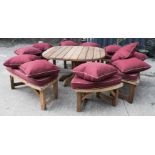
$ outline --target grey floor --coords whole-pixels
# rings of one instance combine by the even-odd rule
[[[25,46],[26,44],[18,45],[12,47],[0,47],[0,105],[0,115],[26,115],[31,116],[35,115],[50,116],[54,115],[63,116],[125,116],[129,115],[133,116],[138,115],[155,115],[155,61],[151,59],[146,60],[153,66],[150,70],[142,73],[141,78],[140,84],[137,88],[133,104],[130,104],[123,100],[119,99],[118,105],[116,107],[112,107],[109,103],[101,101],[93,96],[91,96],[82,112],[78,113],[76,111],[76,97],[74,91],[69,87],[63,87],[63,83],[59,81],[59,98],[48,103],[47,107],[47,111],[41,111],[40,109],[38,97],[36,95],[32,90],[26,87],[23,87],[13,90],[10,89],[9,76],[2,64],[5,60],[14,55],[13,51],[19,47]],[[61,61],[57,63],[61,67],[63,63]],[[49,91],[47,91],[47,96],[49,95]]]

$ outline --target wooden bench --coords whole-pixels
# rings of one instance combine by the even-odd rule
[[[129,103],[133,103],[133,101],[135,93],[136,88],[139,83],[140,80],[138,79],[134,81],[132,81],[122,80],[122,81],[124,85],[128,85],[128,94],[127,95],[123,94],[125,93],[119,92],[119,96],[120,98],[125,100],[129,102]]]
[[[45,97],[45,89],[50,88],[52,88],[53,95],[55,96],[53,96],[56,100],[58,97],[58,79],[55,79],[53,80],[49,83],[43,86],[37,86],[30,83],[26,81],[14,74],[9,72],[10,75],[11,89],[15,89],[16,86],[25,85],[29,87],[34,90],[39,97],[40,98],[40,102],[41,110],[45,110],[46,108],[46,103],[48,102]],[[21,82],[15,82],[15,79],[19,79],[17,80]]]
[[[112,101],[112,105],[115,106],[117,105],[118,93],[118,89],[122,87],[123,85],[123,83],[122,83],[112,86],[104,88],[100,88],[88,89],[74,89],[76,93],[77,99],[77,109],[76,107],[77,112],[80,112],[81,110],[81,105],[83,101],[84,103],[87,101],[87,97],[93,93],[96,93],[96,96],[101,99],[111,100]],[[106,95],[102,93],[105,92],[110,92],[110,95]]]

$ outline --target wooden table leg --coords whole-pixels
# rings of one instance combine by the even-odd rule
[[[57,81],[53,84],[53,88],[54,98],[57,99],[58,97],[58,81]]]
[[[63,75],[59,78],[59,81],[63,81],[74,74],[70,73],[67,73],[69,74]]]
[[[71,75],[64,80],[64,86],[69,86],[71,82],[72,78],[73,80],[74,75],[73,74]]]

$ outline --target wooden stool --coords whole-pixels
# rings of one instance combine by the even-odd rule
[[[122,87],[123,85],[123,83],[119,83],[119,84],[112,86],[104,88],[100,88],[88,89],[74,89],[76,93],[77,99],[77,112],[80,112],[81,110],[81,105],[83,101],[84,103],[87,99],[87,96],[93,94],[91,93],[95,93],[97,94],[95,95],[101,99],[105,99],[110,100],[112,101],[112,105],[115,106],[117,105],[118,93],[118,89]],[[110,92],[110,96],[108,96],[101,93],[105,92],[108,92],[108,91]]]
[[[135,90],[137,86],[139,83],[139,78],[138,80],[132,81],[122,80],[122,81],[124,85],[128,85],[128,94],[126,95],[120,92],[119,91],[119,96],[120,98],[125,100],[129,102],[129,103],[133,103],[134,96],[135,94]]]
[[[39,97],[40,98],[40,102],[41,110],[45,110],[46,108],[46,104],[47,100],[45,98],[45,89],[50,88],[48,87],[52,87],[52,90],[54,94],[53,94],[55,99],[59,98],[58,97],[58,79],[51,80],[53,81],[43,86],[37,86],[30,83],[24,80],[16,75],[15,75],[11,73],[10,74],[10,79],[11,85],[11,89],[15,89],[16,86],[23,85],[27,86],[33,89]],[[15,82],[14,78],[18,79],[20,81],[22,82]]]

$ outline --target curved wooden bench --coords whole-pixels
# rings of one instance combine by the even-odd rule
[[[108,87],[102,88],[86,89],[74,89],[76,93],[77,99],[77,112],[80,112],[81,110],[81,106],[82,102],[86,103],[84,102],[87,101],[87,97],[93,93],[96,93],[96,96],[101,99],[111,100],[112,101],[112,105],[115,106],[117,105],[118,93],[118,89],[122,87],[123,85],[123,83],[119,83],[119,84]],[[109,90],[110,94],[109,96],[102,94],[104,92],[108,92]]]
[[[48,102],[45,98],[45,91],[44,93],[45,89],[46,89],[50,87],[52,87],[52,91],[55,99],[58,98],[58,80],[57,78],[53,80],[49,83],[43,86],[38,86],[30,83],[24,80],[18,76],[14,74],[9,72],[10,75],[11,89],[15,89],[16,86],[23,85],[27,86],[34,90],[39,97],[40,98],[40,102],[41,110],[45,110],[46,108],[46,103]],[[17,79],[21,82],[15,82],[15,79]]]
[[[127,95],[123,93],[119,92],[119,96],[120,98],[125,100],[129,102],[129,103],[133,103],[133,101],[135,93],[136,88],[140,81],[140,79],[139,79],[132,81],[122,80],[122,81],[124,85],[128,85],[128,94]]]

